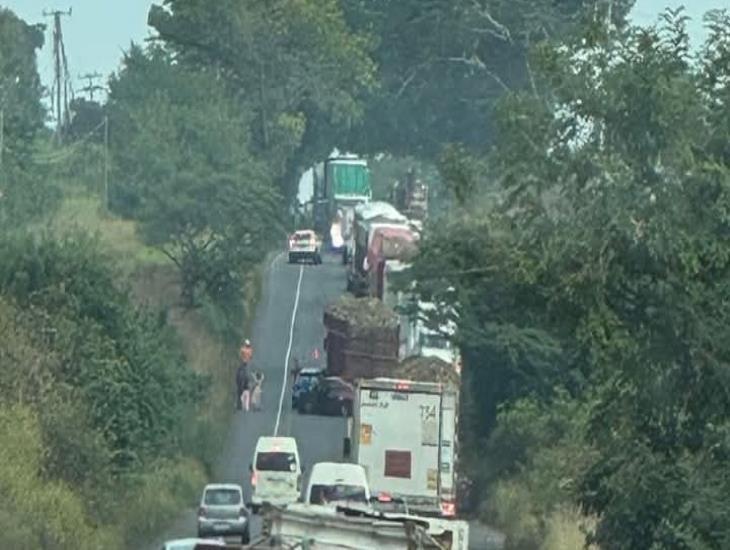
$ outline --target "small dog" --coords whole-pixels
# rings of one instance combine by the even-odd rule
[[[261,410],[262,388],[264,378],[263,373],[257,373],[256,377],[254,381],[254,385],[251,396],[252,406],[253,410],[259,411]]]

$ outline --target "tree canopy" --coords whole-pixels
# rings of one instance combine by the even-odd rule
[[[726,12],[709,13],[710,38],[697,59],[691,56],[683,12],[666,12],[659,26],[604,35],[590,28],[573,42],[538,49],[536,69],[536,95],[530,91],[506,95],[495,112],[498,138],[486,159],[460,158],[450,164],[452,184],[466,194],[461,206],[444,226],[432,228],[416,267],[422,290],[426,295],[453,286],[472,402],[469,426],[486,437],[493,431],[498,410],[527,397],[550,404],[562,390],[587,408],[589,418],[583,433],[586,448],[598,451],[577,475],[573,498],[599,519],[593,536],[602,548],[723,547],[728,543],[725,470],[728,394],[727,307],[730,248],[726,211],[730,198],[730,167],[726,151],[730,21]]]
[[[553,2],[502,0],[432,0],[373,1],[343,0],[347,20],[357,31],[372,33],[378,45],[372,56],[378,67],[379,86],[368,100],[363,124],[355,128],[352,134],[355,149],[375,153],[410,154],[426,158],[438,156],[445,144],[456,142],[479,150],[494,140],[493,109],[497,100],[506,92],[535,86],[528,54],[532,46],[546,40],[557,40],[576,30],[582,21],[608,17],[605,2],[568,0]],[[621,27],[634,0],[612,1],[611,20]]]

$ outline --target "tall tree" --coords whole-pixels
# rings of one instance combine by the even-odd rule
[[[558,48],[541,48],[536,73],[538,87],[550,92],[542,97],[527,92],[508,96],[496,112],[500,140],[480,170],[470,158],[453,154],[449,165],[452,184],[466,193],[456,220],[427,239],[417,269],[424,293],[454,287],[466,357],[464,367],[478,414],[471,417],[484,435],[492,428],[497,407],[529,394],[548,402],[558,386],[590,407],[587,437],[598,454],[588,467],[577,493],[582,506],[599,518],[593,537],[604,548],[722,548],[728,544],[727,467],[730,399],[727,297],[730,291],[730,243],[726,213],[730,200],[730,170],[726,145],[730,39],[730,17],[720,11],[709,16],[710,38],[697,63],[691,57],[683,13],[667,11],[660,26],[606,36],[602,29],[590,25],[582,37]]]
[[[329,153],[335,138],[328,131],[334,128],[345,128],[363,116],[362,94],[375,85],[374,65],[368,56],[369,40],[362,35],[353,33],[347,28],[338,0],[311,1],[287,0],[241,2],[226,0],[213,4],[200,0],[166,0],[162,6],[153,5],[148,19],[162,39],[188,61],[214,67],[237,95],[250,104],[256,116],[251,121],[255,148],[264,155],[278,176],[290,176],[282,190],[288,195],[295,184],[293,157],[300,168]]]
[[[251,152],[250,115],[216,78],[215,72],[197,70],[176,61],[167,49],[155,46],[146,51],[134,46],[127,55],[119,75],[112,79],[108,106],[115,165],[114,205],[119,211],[133,216],[141,222],[141,231],[149,243],[160,247],[180,269],[184,299],[187,306],[198,305],[200,296],[206,295],[223,303],[235,302],[240,286],[239,276],[244,266],[254,261],[281,235],[282,201],[272,182],[272,172],[266,164],[256,159]]]
[[[484,147],[493,138],[492,111],[497,99],[505,93],[535,86],[528,54],[533,44],[566,36],[584,19],[605,19],[607,3],[602,0],[581,1],[577,0],[547,1],[517,0],[403,0],[399,2],[344,0],[348,22],[358,31],[372,33],[378,40],[374,58],[378,65],[381,86],[369,101],[364,123],[352,136],[359,150],[419,155],[426,158],[437,156],[445,143],[462,143],[477,149]],[[622,27],[633,0],[617,0],[612,3],[611,20]]]
[[[34,162],[33,156],[36,139],[43,134],[45,111],[41,101],[42,88],[36,62],[36,53],[43,45],[43,27],[27,24],[7,8],[0,8],[0,112],[2,116],[2,140],[0,154],[0,225],[6,229],[33,217],[45,214],[54,196],[45,179],[43,170]]]

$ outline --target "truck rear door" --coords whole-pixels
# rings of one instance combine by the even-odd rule
[[[434,393],[420,393],[379,389],[359,388],[359,434],[352,434],[358,438],[356,459],[366,470],[372,493],[386,492],[396,495],[439,498],[439,452],[441,395]]]

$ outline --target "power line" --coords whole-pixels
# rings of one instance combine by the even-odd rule
[[[87,80],[88,82],[87,86],[83,87],[80,91],[85,92],[89,94],[89,101],[94,101],[94,93],[98,91],[104,91],[106,88],[95,83],[94,81],[102,77],[103,75],[97,72],[92,73],[88,73],[83,75],[79,75],[79,79]]]
[[[68,11],[56,10],[43,11],[44,17],[53,17],[53,48],[54,70],[54,81],[52,90],[55,92],[55,108],[57,124],[56,134],[59,143],[62,139],[63,130],[68,126],[70,116],[69,105],[69,94],[73,99],[73,91],[70,78],[62,31],[61,20],[62,16],[71,16],[72,12],[70,7]]]

